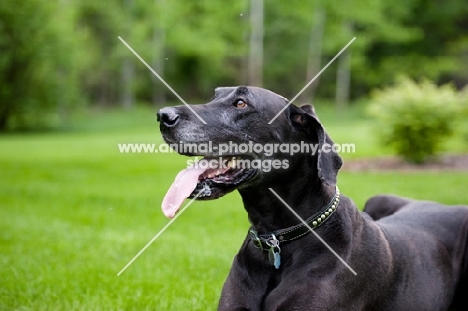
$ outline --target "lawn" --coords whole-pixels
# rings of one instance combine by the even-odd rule
[[[127,142],[160,143],[161,139],[153,111],[149,109],[139,109],[132,112],[119,112],[112,114],[94,114],[80,120],[67,131],[20,134],[9,134],[0,136],[0,297],[0,310],[214,310],[232,260],[247,232],[248,222],[238,194],[234,193],[216,201],[199,201],[191,205],[121,276],[116,275],[168,221],[160,211],[160,202],[177,172],[185,166],[185,158],[175,154],[119,154],[117,144]],[[341,192],[351,197],[361,208],[368,196],[384,192],[424,199],[436,200],[450,204],[468,203],[468,174],[464,172],[427,172],[411,173],[389,172],[343,172],[338,176]],[[388,151],[380,148],[371,134],[372,128],[368,121],[352,114],[339,115],[327,110],[321,120],[337,142],[356,142],[357,154],[344,155],[345,160],[360,157],[371,157],[384,154]],[[454,142],[454,151],[463,151],[463,144]]]

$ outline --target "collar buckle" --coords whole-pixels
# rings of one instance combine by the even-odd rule
[[[258,235],[257,231],[253,230],[255,229],[250,229],[251,240],[252,240],[255,247],[261,249],[263,252],[263,244]]]

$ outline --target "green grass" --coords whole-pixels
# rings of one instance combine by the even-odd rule
[[[232,260],[247,232],[248,224],[247,217],[238,194],[231,194],[218,201],[197,201],[121,275],[116,275],[128,262],[168,221],[162,214],[160,207],[161,200],[177,172],[185,166],[185,158],[175,154],[119,154],[117,144],[123,142],[138,142],[157,143],[162,142],[152,110],[138,110],[134,112],[119,112],[90,116],[88,121],[81,121],[72,131],[0,135],[0,310],[215,310],[222,285],[227,275]],[[340,189],[361,207],[369,196],[384,192],[444,202],[449,204],[468,203],[468,174],[451,172],[437,173],[426,172],[416,173],[358,173],[342,172],[339,176]],[[339,118],[332,112],[325,110],[322,120],[337,142],[358,141],[367,146],[358,156],[374,156],[384,153],[381,148],[368,142],[370,122],[355,115],[346,115]]]

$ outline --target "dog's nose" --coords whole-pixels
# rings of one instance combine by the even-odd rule
[[[172,127],[176,126],[179,121],[179,115],[174,107],[166,107],[161,109],[160,109],[158,113],[157,114],[157,119],[160,123],[166,127]]]

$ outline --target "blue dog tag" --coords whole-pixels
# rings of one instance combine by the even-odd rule
[[[269,251],[269,260],[270,264],[271,264],[277,269],[279,269],[281,262],[281,260],[280,253],[274,250],[274,247],[271,247]]]
[[[271,264],[277,269],[279,269],[281,263],[281,259],[280,254],[281,250],[279,246],[280,242],[279,242],[274,234],[272,234],[272,238],[271,239],[267,241],[267,245],[271,246],[270,247],[269,252],[269,256],[268,254],[270,264]]]
[[[279,269],[281,262],[281,258],[279,253],[277,252],[275,252],[274,255],[274,265],[276,269]]]

